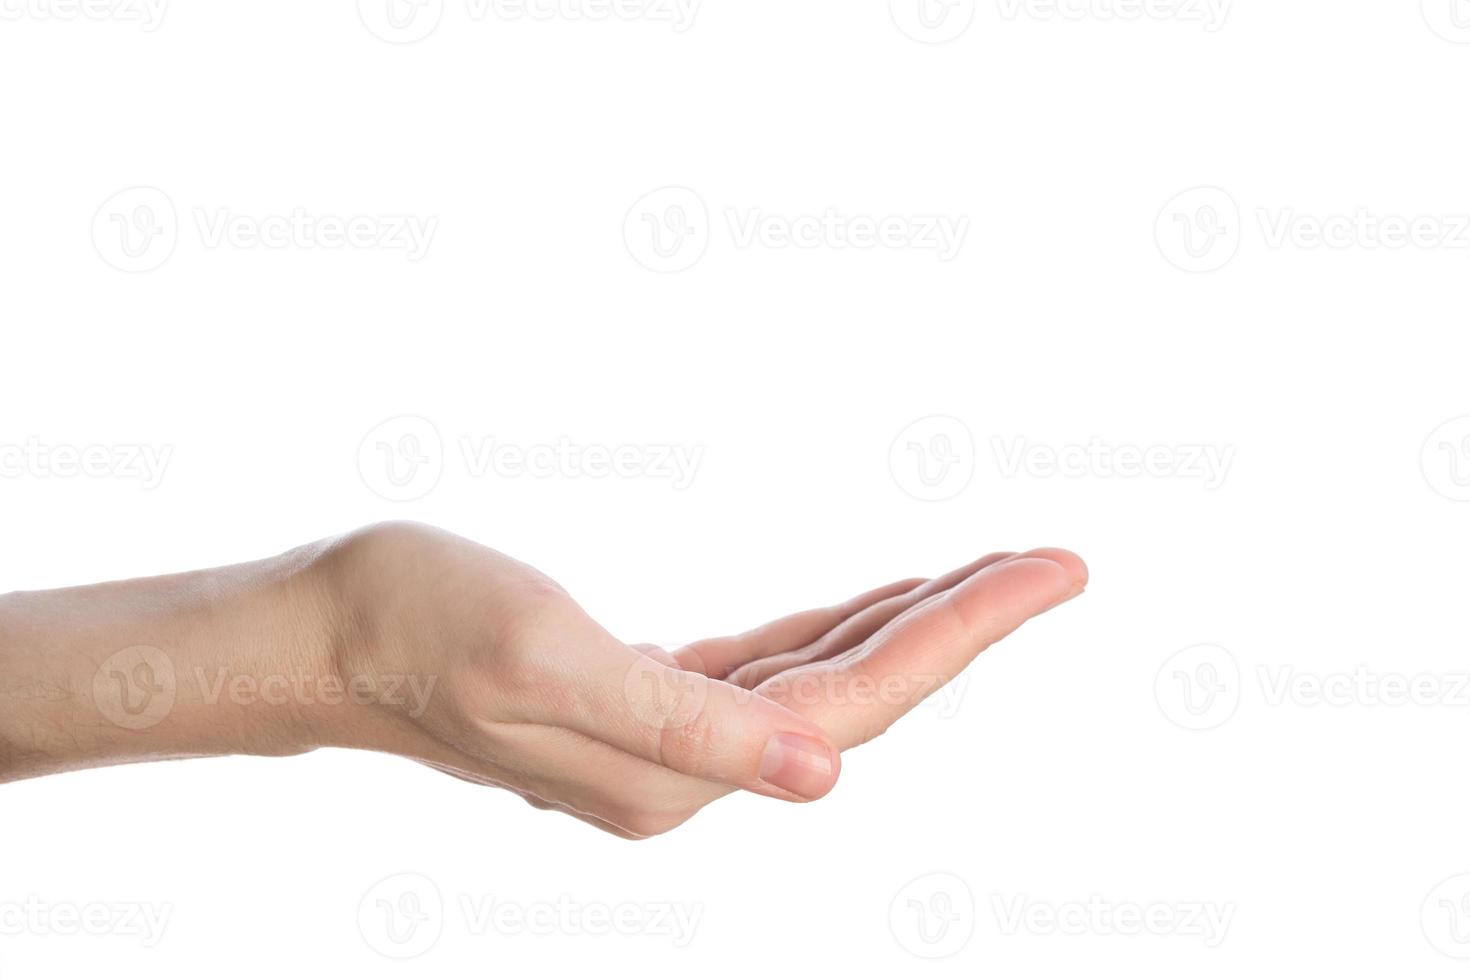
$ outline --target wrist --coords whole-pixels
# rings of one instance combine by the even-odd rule
[[[414,583],[432,581],[437,571],[426,545],[432,530],[410,522],[391,522],[361,528],[317,546],[302,572],[300,586],[312,610],[318,653],[313,660],[332,691],[312,705],[303,718],[318,747],[362,748],[411,755],[421,738],[418,728],[441,679],[420,657],[426,635],[413,625]]]

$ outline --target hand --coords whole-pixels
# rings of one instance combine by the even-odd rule
[[[647,645],[625,646],[602,629],[556,584],[524,564],[442,531],[411,524],[391,524],[360,531],[327,550],[321,562],[337,599],[337,670],[343,678],[403,675],[434,679],[434,695],[418,713],[377,705],[333,728],[333,743],[395,752],[475,782],[512,789],[537,806],[564,811],[623,837],[647,837],[677,827],[707,803],[737,788],[791,801],[814,800],[829,791],[838,776],[840,751],[871,739],[964,668],[978,653],[1032,617],[1082,592],[1087,570],[1075,555],[1054,549],[994,554],[935,579],[899,581],[832,607],[799,613],[738,636],[701,641],[671,652]]]
[[[797,803],[822,797],[838,779],[839,751],[867,741],[959,672],[976,654],[1032,617],[1081,592],[1087,570],[1073,554],[1052,550],[992,555],[933,581],[911,579],[880,588],[838,606],[796,614],[738,636],[706,640],[672,651],[624,645],[601,628],[554,582],[519,562],[444,531],[394,522],[241,566],[0,598],[0,781],[106,764],[230,753],[285,755],[327,746],[373,749],[403,755],[465,779],[513,790],[537,806],[563,811],[623,837],[647,837],[674,828],[712,800],[738,788]]]

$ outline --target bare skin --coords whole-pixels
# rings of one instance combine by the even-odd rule
[[[642,838],[672,830],[708,803],[738,788],[798,803],[825,796],[839,776],[841,751],[868,741],[961,671],[975,656],[1029,619],[1083,592],[1088,572],[1079,557],[1058,549],[993,554],[938,578],[897,581],[837,605],[794,614],[739,635],[700,641],[672,651],[612,638],[548,577],[504,555],[432,527],[391,522],[246,565],[71,589],[0,596],[0,782],[101,765],[222,754],[288,755],[326,746],[376,750],[408,757],[461,778],[514,791],[538,807],[562,811],[622,837]]]

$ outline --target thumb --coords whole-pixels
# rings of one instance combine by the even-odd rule
[[[789,801],[810,801],[824,796],[834,785],[840,769],[839,752],[817,724],[761,695],[699,673],[683,670],[619,644],[604,657],[595,657],[584,680],[589,688],[576,717],[562,720],[562,724],[629,753],[684,774]]]

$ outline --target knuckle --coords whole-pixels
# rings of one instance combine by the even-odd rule
[[[539,586],[527,591],[519,591],[507,615],[496,625],[492,643],[494,684],[510,704],[537,706],[557,717],[581,716],[589,708],[579,694],[580,686],[572,682],[571,673],[575,658],[569,659],[564,648],[566,639],[557,624],[566,622],[566,610],[573,604],[563,591],[542,590]]]
[[[739,688],[748,689],[754,686],[753,682],[759,676],[756,663],[749,663],[738,667],[724,678],[727,683]]]
[[[866,725],[857,732],[853,747],[863,745],[878,738],[887,732],[891,723],[887,722]]]
[[[659,762],[666,767],[687,774],[703,774],[716,762],[724,748],[721,732],[708,711],[699,710],[686,720],[676,717],[659,731]]]
[[[547,659],[527,650],[499,651],[490,670],[489,688],[510,716],[524,720],[551,718],[558,719],[582,716],[587,708],[575,685],[566,683]]]
[[[498,690],[502,691],[510,702],[519,702],[545,685],[541,665],[535,657],[518,652],[507,652],[503,655],[497,656],[493,662],[494,683]]]
[[[544,649],[547,642],[556,636],[558,625],[565,622],[565,616],[577,607],[569,594],[552,580],[538,573],[502,587],[496,605],[504,611],[498,623],[498,641],[511,655],[529,655]]]
[[[389,520],[360,528],[348,535],[348,543],[361,547],[370,553],[386,557],[399,556],[421,550],[431,542],[443,536],[444,532],[430,525],[410,520]]]

